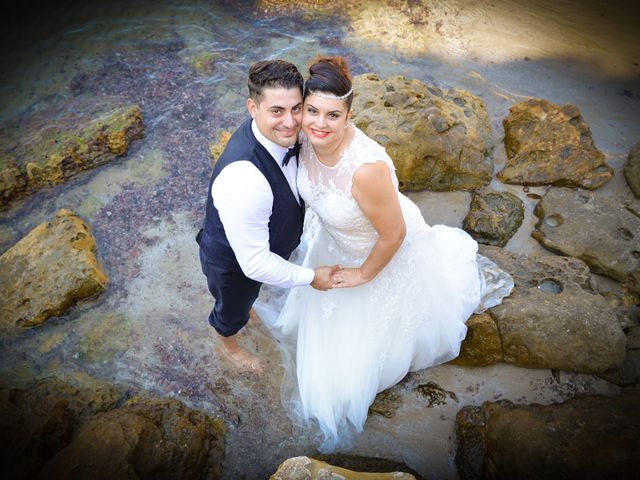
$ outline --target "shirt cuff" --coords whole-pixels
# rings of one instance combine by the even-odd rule
[[[298,267],[300,268],[298,277],[298,281],[296,286],[301,286],[310,285],[314,279],[315,273],[313,269],[305,267]]]

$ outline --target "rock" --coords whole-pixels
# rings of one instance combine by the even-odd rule
[[[455,461],[462,480],[481,479],[532,479],[536,478],[555,479],[637,479],[637,462],[640,457],[640,444],[637,439],[640,426],[639,393],[629,392],[615,397],[595,396],[576,397],[561,404],[543,405],[515,405],[509,401],[485,402],[482,407],[466,406],[459,411],[456,419],[457,449]]]
[[[211,165],[213,166],[224,150],[229,140],[234,132],[229,130],[223,130],[218,134],[217,139],[210,144]]]
[[[601,378],[620,386],[625,387],[636,385],[640,380],[640,350],[634,349],[628,349],[622,363],[618,368],[612,369],[598,375]]]
[[[499,362],[503,360],[502,345],[496,324],[488,313],[473,314],[466,323],[468,328],[465,340],[462,342],[459,356],[450,362],[448,362],[456,365],[477,367],[490,365]]]
[[[414,391],[426,398],[428,402],[427,408],[439,405],[444,405],[447,403],[447,399],[451,399],[458,402],[458,398],[455,393],[444,389],[434,382],[429,381],[424,384],[421,384],[414,388]]]
[[[79,387],[63,382],[59,379],[49,378],[25,388],[0,389],[0,456],[3,478],[24,479],[33,478],[45,462],[68,445],[79,425],[94,414],[114,408],[121,395],[117,390],[107,384],[93,381],[91,389]]]
[[[479,243],[503,247],[519,228],[524,218],[524,204],[517,196],[509,192],[486,191],[474,193],[468,214],[464,220],[463,228]]]
[[[83,170],[91,169],[108,162],[115,158],[126,154],[131,141],[143,137],[144,131],[142,112],[138,106],[134,105],[120,108],[104,114],[82,126],[64,131],[45,129],[40,132],[28,143],[16,146],[10,158],[5,153],[0,160],[0,207],[7,205],[11,201],[39,190],[44,187],[60,184]]]
[[[553,256],[531,257],[511,253],[496,247],[482,247],[481,252],[513,276],[515,284],[513,292],[499,305],[490,309],[490,314],[497,326],[505,362],[519,366],[533,368],[545,368],[590,373],[600,373],[619,366],[624,359],[626,339],[618,320],[606,299],[591,288],[591,275],[586,264],[577,258]]]
[[[632,191],[637,198],[640,198],[640,141],[634,145],[629,154],[624,166],[624,175],[629,186]]]
[[[393,418],[397,410],[402,404],[402,396],[394,389],[387,389],[377,394],[373,402],[369,408],[369,414],[377,414],[389,418]]]
[[[550,189],[537,205],[534,213],[539,219],[532,236],[546,248],[560,254],[579,258],[586,262],[595,273],[605,275],[625,283],[634,293],[640,293],[640,247],[638,243],[640,236],[640,215],[618,202],[585,191],[564,189]]]
[[[82,386],[75,387],[55,379],[48,379],[25,388],[0,389],[0,426],[2,430],[2,461],[4,478],[26,479],[31,478],[55,478],[60,479],[83,478],[102,479],[131,478],[150,479],[154,478],[215,479],[220,477],[220,467],[224,451],[225,430],[221,421],[212,419],[201,412],[189,409],[176,400],[167,400],[134,398],[117,407],[124,399],[121,393],[107,384],[82,378]]]
[[[0,257],[0,309],[3,313],[1,327],[5,328],[17,326],[29,327],[41,324],[51,317],[61,315],[78,300],[98,294],[105,289],[108,279],[98,263],[96,241],[85,222],[69,210],[61,209],[51,221],[40,224]]]
[[[407,80],[399,75],[382,80],[373,74],[365,74],[354,77],[353,121],[356,125],[377,142],[383,145],[395,164],[401,190],[429,189],[438,191],[475,189],[488,184],[492,178],[493,161],[489,155],[493,148],[491,129],[484,103],[480,98],[462,90],[452,89],[445,91],[436,87],[430,87],[417,80]]]
[[[279,466],[277,471],[269,478],[272,480],[363,480],[369,479],[410,480],[415,480],[414,476],[408,473],[395,472],[389,473],[369,473],[357,472],[334,466],[322,461],[304,456],[289,458]]]
[[[506,167],[496,175],[504,183],[527,185],[539,185],[550,184],[562,186],[580,187],[593,190],[598,188],[611,179],[614,170],[606,164],[604,156],[594,145],[591,132],[576,106],[569,104],[562,106],[540,99],[532,99],[511,106],[509,115],[503,122],[505,133],[504,141],[507,155]]]
[[[141,399],[131,399],[122,407],[94,416],[82,425],[70,444],[47,463],[39,473],[39,478],[85,478],[102,479],[129,478],[152,479],[156,478],[195,479],[220,479],[220,467],[224,452],[224,428],[221,420],[213,420],[203,413],[189,409],[177,400]]]

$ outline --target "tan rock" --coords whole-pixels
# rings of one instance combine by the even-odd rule
[[[18,326],[27,327],[39,325],[52,316],[63,315],[68,308],[79,300],[102,292],[106,287],[108,279],[98,263],[96,241],[86,223],[69,210],[61,209],[50,222],[46,222],[39,225],[0,257],[0,310],[2,314],[2,328]]]
[[[354,77],[353,121],[366,134],[385,147],[396,167],[401,190],[412,190],[427,189],[438,191],[476,189],[489,183],[492,177],[493,161],[489,155],[493,147],[491,129],[484,103],[480,98],[462,90],[452,89],[445,91],[436,87],[430,87],[417,80],[408,80],[400,76],[391,77],[383,80],[371,73]]]
[[[541,185],[548,184],[595,189],[609,181],[613,174],[613,169],[606,164],[604,154],[595,147],[591,132],[576,106],[569,104],[562,106],[540,99],[531,99],[512,106],[509,115],[503,122],[505,133],[504,141],[507,155],[506,167],[496,175],[504,183],[528,185]]]
[[[468,330],[465,340],[462,342],[459,356],[449,363],[464,366],[486,366],[499,362],[503,360],[502,346],[497,327],[494,321],[488,313],[474,314],[466,323]]]
[[[290,458],[281,464],[278,469],[270,478],[270,480],[367,480],[371,479],[382,480],[386,479],[391,480],[415,480],[414,476],[408,473],[397,472],[381,473],[357,472],[334,466],[322,461],[304,456]]]
[[[0,207],[15,199],[32,193],[44,187],[60,184],[81,171],[94,168],[110,161],[116,157],[126,155],[130,141],[143,137],[144,131],[142,112],[138,106],[132,105],[110,111],[84,124],[62,131],[50,128],[29,136],[31,140],[27,143],[18,145],[12,153],[13,160],[0,159]]]
[[[224,451],[225,428],[221,420],[210,418],[204,413],[189,409],[177,400],[141,399],[134,398],[121,407],[94,416],[84,422],[70,444],[46,463],[39,473],[39,478],[83,478],[102,479],[131,478],[134,471],[136,478],[146,479],[157,478],[161,471],[160,478],[190,479],[218,479]]]
[[[213,166],[224,150],[227,144],[233,133],[233,131],[227,130],[223,130],[218,134],[217,139],[211,142],[210,146],[211,162],[212,166]]]
[[[3,454],[3,474],[8,478],[68,479],[73,478],[85,478],[110,480],[123,478],[218,479],[224,451],[226,434],[223,422],[191,409],[176,400],[132,398],[119,407],[124,398],[114,387],[84,375],[72,375],[69,381],[51,378],[19,388],[0,389],[0,428],[12,435],[0,435],[0,444]]]

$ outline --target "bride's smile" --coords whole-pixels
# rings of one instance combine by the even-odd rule
[[[315,95],[309,95],[305,100],[303,112],[302,127],[319,158],[324,162],[330,164],[338,158],[351,137],[352,133],[347,127],[350,113],[346,104],[343,100],[321,98]]]

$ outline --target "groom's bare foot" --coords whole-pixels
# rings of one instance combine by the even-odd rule
[[[221,341],[221,351],[223,354],[234,366],[242,371],[252,372],[261,375],[263,372],[263,368],[260,359],[240,346],[235,336],[230,337],[220,337]]]

